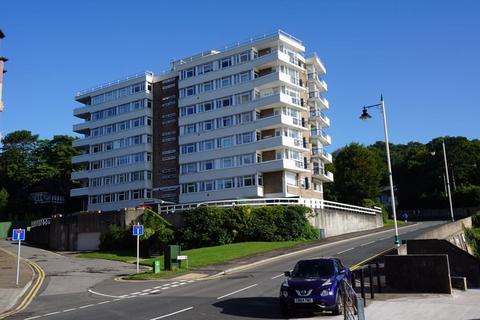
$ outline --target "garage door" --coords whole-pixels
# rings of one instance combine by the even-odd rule
[[[77,243],[77,250],[82,251],[97,250],[99,249],[100,239],[100,232],[93,232],[89,233],[80,233],[78,234]]]

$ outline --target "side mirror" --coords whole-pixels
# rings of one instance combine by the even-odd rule
[[[286,277],[290,277],[291,276],[291,272],[289,271],[285,271],[284,274]]]

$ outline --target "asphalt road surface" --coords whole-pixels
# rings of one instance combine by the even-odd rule
[[[111,279],[102,282],[83,292],[38,296],[26,310],[7,319],[39,319],[43,320],[74,319],[143,319],[148,320],[173,319],[282,319],[278,304],[278,296],[280,284],[284,279],[283,272],[292,269],[297,260],[304,258],[322,256],[338,256],[345,265],[351,266],[367,258],[392,247],[394,230],[382,232],[327,244],[303,254],[293,255],[267,263],[258,265],[245,270],[213,279],[205,280],[176,281],[171,280],[140,282],[119,282]],[[400,229],[401,239],[413,238],[436,226],[442,222],[421,222]],[[324,318],[331,318],[330,314]]]

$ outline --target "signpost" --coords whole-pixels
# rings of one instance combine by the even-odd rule
[[[140,236],[142,236],[144,232],[143,225],[140,225],[137,221],[137,225],[134,225],[133,228],[133,236],[136,236],[137,238],[137,259],[136,268],[136,272],[139,273],[139,242]]]
[[[20,284],[19,283],[19,275],[20,261],[20,257],[21,241],[24,241],[25,239],[25,229],[13,229],[12,236],[12,240],[14,241],[18,241],[18,245],[17,262],[16,282],[16,285]]]
[[[184,260],[186,261],[186,268],[188,271],[188,256],[184,255],[178,255],[177,258],[177,260],[181,261]]]

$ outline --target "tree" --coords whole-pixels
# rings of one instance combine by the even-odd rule
[[[5,188],[1,188],[0,191],[0,221],[2,221],[6,219],[5,209],[8,203],[9,195],[6,189]]]
[[[339,151],[334,159],[335,167],[335,179],[333,187],[339,201],[360,206],[364,199],[376,199],[380,191],[380,184],[382,177],[382,173],[384,170],[384,165],[378,152],[372,149],[367,148],[357,143],[352,143]]]

